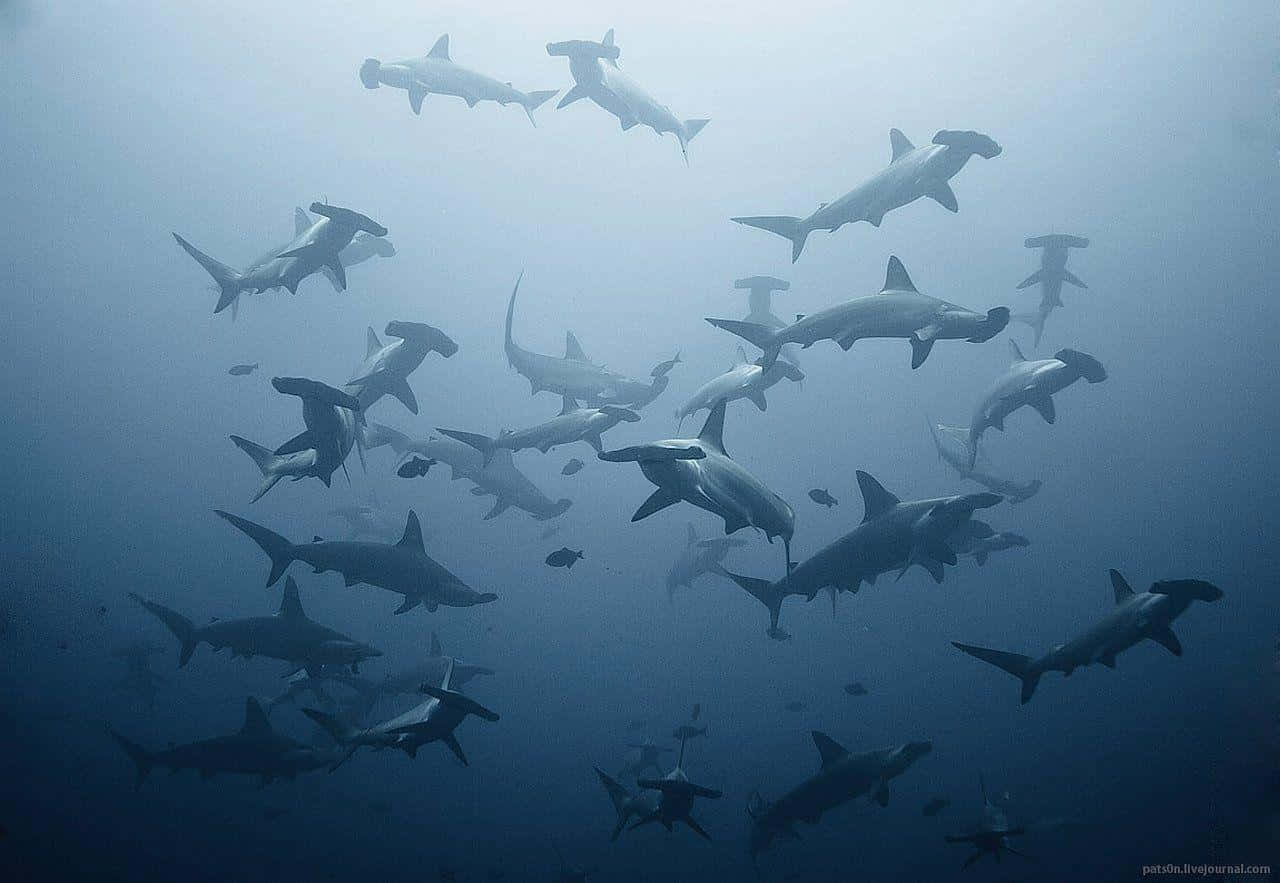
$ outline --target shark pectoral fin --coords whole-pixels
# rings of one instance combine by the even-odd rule
[[[1043,280],[1043,269],[1042,269],[1035,272],[1021,282],[1016,288],[1018,291],[1029,287]]]
[[[881,778],[878,783],[874,795],[874,800],[882,807],[887,807],[890,795],[887,781]]]
[[[345,270],[337,252],[334,252],[325,257],[325,267],[331,271],[338,284],[339,290],[345,291],[347,286]]]
[[[763,392],[764,391],[756,391],[748,395],[749,400],[757,407],[759,411],[763,412],[767,411],[767,401]]]
[[[1054,404],[1051,396],[1046,395],[1033,401],[1030,404],[1048,424],[1054,424],[1056,417],[1056,413]]]
[[[490,511],[485,515],[483,520],[490,520],[498,516],[511,505],[508,501],[499,496]]]
[[[474,96],[468,94],[460,95],[466,103],[469,108],[474,108],[480,99]]]
[[[416,82],[412,82],[408,88],[408,99],[412,110],[415,115],[420,115],[423,102],[428,92],[425,86]]]
[[[731,534],[742,528],[749,526],[749,521],[744,517],[737,513],[730,515],[726,515],[724,519],[725,529],[726,535]]]
[[[1158,630],[1154,630],[1146,637],[1166,648],[1172,654],[1180,657],[1182,654],[1182,647],[1176,634],[1167,626]]]
[[[463,750],[454,733],[451,732],[440,740],[445,743],[463,765],[469,767],[469,763]]]
[[[1069,271],[1064,268],[1061,272],[1064,280],[1065,281],[1072,285],[1086,290],[1088,287],[1085,283]]]
[[[836,341],[843,351],[848,351],[853,346],[857,339],[853,334],[838,338]]]
[[[557,109],[561,109],[579,100],[589,97],[589,90],[580,84],[577,84],[566,93],[557,104]]]
[[[621,130],[624,132],[637,125],[638,121],[633,117],[620,117],[619,119]]]
[[[683,820],[688,827],[700,836],[710,842],[712,839],[706,830],[701,827],[691,816],[686,815]]]
[[[926,193],[927,196],[935,200],[945,208],[953,213],[958,212],[958,205],[957,198],[947,182],[944,181],[937,185]]]
[[[344,289],[337,276],[333,273],[332,269],[326,266],[320,272],[326,277],[332,286],[335,292],[340,292]]]
[[[918,332],[909,338],[912,348],[912,358],[911,367],[914,369],[918,368],[926,361],[935,341],[933,335],[926,338],[918,336],[921,332]],[[925,331],[929,329],[923,329],[920,331]]]
[[[391,386],[389,390],[390,394],[402,403],[411,413],[415,415],[419,413],[419,407],[414,394],[412,390],[409,386],[406,378],[401,378]]]
[[[602,439],[599,433],[583,436],[583,441],[585,441],[599,454],[603,452],[603,448]]]
[[[631,521],[636,522],[645,518],[671,505],[680,502],[681,498],[670,490],[663,488],[659,488],[645,500],[632,516]]]
[[[318,445],[318,441],[309,430],[301,433],[283,444],[274,451],[277,456],[295,453],[311,449],[315,449]]]
[[[403,602],[392,614],[397,615],[405,613],[422,603],[422,596],[406,596]]]
[[[1116,655],[1113,651],[1099,657],[1098,662],[1109,669],[1115,669],[1116,665]]]
[[[974,558],[978,566],[983,566],[988,559],[989,553],[984,550],[979,550],[974,552]]]

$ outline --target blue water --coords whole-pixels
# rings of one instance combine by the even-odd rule
[[[596,880],[750,879],[744,802],[754,788],[773,799],[818,768],[814,728],[858,752],[931,737],[934,752],[893,782],[887,809],[860,798],[760,858],[764,880],[1131,880],[1156,863],[1267,863],[1276,856],[1276,436],[1278,52],[1275,5],[1073,4],[1068,7],[765,5],[372,3],[129,2],[62,5],[0,2],[0,164],[3,396],[0,544],[5,576],[0,612],[0,876],[24,880],[441,880],[556,878],[558,848]],[[948,569],[942,586],[918,568],[838,601],[786,602],[787,643],[768,640],[764,608],[729,582],[709,576],[668,603],[662,581],[692,522],[709,537],[722,522],[685,504],[630,524],[651,487],[633,464],[599,463],[585,445],[515,455],[519,467],[552,498],[573,499],[555,538],[518,510],[482,521],[491,504],[439,469],[407,482],[385,448],[332,483],[283,483],[250,507],[259,476],[228,434],[275,444],[301,430],[298,404],[267,384],[278,373],[343,383],[364,353],[365,328],[398,319],[435,324],[460,344],[452,360],[432,355],[411,378],[421,415],[385,398],[369,417],[420,437],[446,425],[492,434],[552,417],[560,404],[506,367],[501,321],[512,282],[524,270],[515,334],[524,347],[558,355],[571,328],[593,360],[635,377],[681,350],[666,393],[605,439],[610,448],[676,435],[672,410],[733,360],[737,341],[701,319],[746,313],[733,279],[764,272],[792,282],[774,307],[785,318],[879,290],[889,254],[900,256],[920,291],[976,308],[1034,309],[1036,289],[1013,290],[1037,265],[1022,239],[1051,231],[1089,236],[1068,265],[1090,288],[1067,288],[1038,352],[1077,347],[1104,362],[1110,379],[1058,394],[1055,426],[1024,409],[983,443],[1002,473],[1045,482],[1036,498],[983,514],[1033,545]],[[329,508],[374,494],[399,521],[413,507],[428,531],[427,551],[497,603],[391,617],[399,597],[294,566],[308,615],[387,652],[361,670],[374,680],[419,661],[434,629],[448,652],[498,671],[464,690],[503,717],[460,725],[469,768],[436,743],[417,754],[362,751],[340,769],[260,789],[253,778],[156,773],[139,789],[105,722],[153,749],[237,730],[246,697],[278,694],[283,663],[198,652],[180,671],[175,640],[126,596],[132,591],[206,620],[274,613],[280,589],[263,590],[266,556],[211,512],[227,508],[295,538],[343,535]],[[729,453],[795,507],[798,561],[862,519],[854,471],[864,469],[905,500],[959,492],[961,482],[933,453],[924,418],[959,424],[1029,330],[1016,324],[985,345],[941,341],[917,372],[903,340],[818,345],[801,355],[806,381],[772,388],[767,413],[735,401],[724,432]],[[362,59],[418,56],[447,31],[454,60],[527,89],[569,88],[567,65],[543,49],[548,40],[595,39],[613,26],[626,72],[682,117],[710,117],[683,164],[675,137],[620,126],[590,102],[538,109],[535,129],[519,109],[429,95],[418,118],[398,90],[365,91],[356,75]],[[312,277],[297,293],[245,297],[236,321],[213,312],[209,278],[170,239],[174,230],[234,266],[290,238],[293,207],[321,199],[365,211],[388,227],[399,254],[351,268],[345,294]],[[986,131],[1005,149],[955,176],[956,216],[926,198],[868,224],[814,234],[794,267],[785,240],[729,223],[735,214],[804,214],[884,167],[891,126],[924,145],[939,128]],[[1045,676],[1032,703],[1019,707],[1016,680],[951,648],[953,640],[1037,654],[1079,632],[1111,608],[1110,567],[1141,589],[1157,578],[1208,578],[1226,594],[1177,621],[1182,659],[1147,641],[1105,668]],[[664,742],[697,702],[708,737],[689,743],[684,769],[725,796],[694,807],[714,842],[651,825],[608,843],[615,814],[591,767],[620,767],[637,717]],[[1017,856],[960,872],[966,849],[942,841],[977,821],[979,773],[1024,836]],[[125,671],[111,649],[137,639],[164,646],[151,665],[171,681],[152,709],[115,686]],[[740,572],[777,578],[782,551],[748,529],[728,562]],[[316,728],[287,705],[272,723],[304,741]],[[586,553],[570,572],[545,566],[544,556],[563,544]],[[841,501],[829,512],[805,496],[818,486]],[[920,808],[939,794],[953,805],[934,819]],[[238,361],[263,364],[248,378],[226,375]],[[573,455],[588,463],[577,476],[559,474]]]

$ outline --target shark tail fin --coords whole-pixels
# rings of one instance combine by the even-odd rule
[[[236,446],[252,458],[262,474],[262,481],[250,502],[255,502],[263,497],[284,475],[277,470],[282,461],[280,456],[263,446],[232,434],[230,438]]]
[[[234,303],[238,298],[242,276],[239,272],[204,253],[192,245],[182,237],[175,233],[173,235],[178,244],[211,275],[220,288],[220,296],[213,312],[218,313]]]
[[[707,119],[690,119],[682,121],[680,129],[676,133],[678,137],[685,162],[688,164],[688,144],[706,125],[711,120]]]
[[[466,714],[478,716],[488,721],[493,722],[500,719],[500,715],[488,709],[461,693],[453,690],[441,688],[430,684],[423,684],[420,689],[423,693],[439,700],[444,706]]]
[[[706,321],[713,326],[729,332],[747,341],[762,350],[764,354],[759,363],[763,369],[767,370],[773,367],[781,351],[781,345],[776,339],[777,335],[774,330],[766,326],[751,322],[708,317]]]
[[[303,708],[302,712],[325,731],[335,742],[341,745],[348,744],[354,735],[354,730],[335,715],[309,708]]]
[[[221,510],[215,510],[215,513],[250,537],[270,558],[271,568],[266,585],[270,586],[279,580],[290,563],[294,560],[293,545],[288,539],[262,526],[248,520]]]
[[[108,734],[119,744],[135,765],[136,770],[135,787],[140,788],[150,772],[154,762],[153,754],[139,744],[124,737],[113,728],[108,725],[107,730]]]
[[[179,640],[181,644],[179,659],[179,667],[185,666],[191,657],[198,640],[198,632],[191,620],[171,609],[130,592],[129,596],[162,622]]]
[[[437,427],[438,431],[448,437],[461,442],[480,452],[483,456],[483,465],[487,467],[490,463],[496,451],[495,440],[481,434],[465,432]]]
[[[558,93],[559,90],[540,90],[538,91],[532,91],[526,94],[522,105],[532,125],[536,127],[536,122],[533,116],[533,111]]]
[[[1021,701],[1024,705],[1032,697],[1042,672],[1033,666],[1031,658],[1021,654],[1009,653],[952,641],[953,646],[974,657],[997,667],[1018,678],[1022,682]]]
[[[793,252],[792,263],[796,262],[803,249],[810,231],[802,225],[801,219],[793,216],[751,216],[730,218],[735,222],[779,235],[790,240],[793,246]]]

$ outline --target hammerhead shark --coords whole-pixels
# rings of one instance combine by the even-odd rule
[[[383,329],[386,335],[396,338],[394,342],[384,345],[371,327],[367,329],[366,356],[346,386],[354,393],[362,409],[367,410],[384,395],[390,395],[397,399],[413,414],[418,414],[419,405],[407,381],[408,375],[418,368],[429,353],[436,352],[449,359],[458,351],[458,345],[440,329],[418,322],[392,321]]]
[[[437,428],[442,434],[468,445],[481,452],[484,466],[490,465],[497,450],[506,450],[514,453],[531,447],[545,453],[556,447],[580,441],[588,443],[598,454],[603,450],[601,434],[623,422],[633,423],[641,420],[640,415],[629,409],[608,405],[597,408],[584,408],[572,397],[564,396],[561,412],[552,419],[528,428],[505,431],[495,438],[457,430]]]
[[[532,111],[555,95],[559,90],[521,92],[510,84],[454,64],[449,55],[449,37],[446,33],[438,39],[426,56],[385,63],[373,58],[365,59],[360,70],[360,80],[367,89],[376,89],[383,85],[406,90],[410,106],[415,115],[420,114],[423,101],[429,93],[460,97],[472,108],[481,101],[494,101],[502,105],[516,103],[524,109],[532,125],[536,126]]]
[[[733,221],[770,232],[791,240],[793,246],[792,261],[798,260],[809,234],[815,230],[834,232],[846,224],[864,220],[878,227],[887,212],[928,196],[953,213],[958,211],[958,201],[948,182],[974,154],[990,159],[1001,154],[1001,147],[988,136],[972,131],[939,130],[928,147],[916,148],[899,129],[890,129],[892,156],[889,166],[833,202],[823,203],[807,217],[779,216],[733,217]]]
[[[347,246],[340,250],[339,255],[343,267],[348,270],[355,265],[368,261],[376,257],[387,258],[395,256],[397,252],[391,241],[384,236],[375,236],[361,229],[355,235]],[[295,236],[300,236],[315,223],[315,219],[301,207],[295,207]],[[330,267],[324,267],[320,271],[330,282],[334,290],[338,292],[343,290],[338,278]],[[284,249],[282,247],[272,252],[273,255]]]
[[[1021,682],[1021,704],[1029,702],[1043,673],[1056,670],[1069,677],[1075,669],[1098,663],[1115,669],[1116,655],[1146,639],[1161,645],[1175,656],[1182,656],[1182,647],[1170,624],[1195,601],[1214,602],[1223,596],[1222,590],[1208,581],[1185,579],[1154,582],[1146,592],[1136,593],[1119,572],[1113,569],[1109,573],[1114,592],[1115,605],[1111,612],[1083,633],[1037,658],[954,642],[953,646],[1018,678]]]
[[[617,819],[610,838],[611,842],[616,841],[628,822],[634,817],[649,817],[655,810],[657,805],[645,795],[633,793],[598,767],[592,767],[606,790],[616,811]]]
[[[347,747],[347,758],[363,745],[377,749],[392,748],[403,751],[412,759],[422,745],[437,741],[443,742],[465,766],[469,764],[454,732],[460,723],[470,714],[491,722],[499,721],[499,715],[451,688],[453,665],[451,661],[439,686],[428,683],[422,685],[419,691],[428,695],[427,700],[398,716],[366,728],[352,727],[330,714],[314,709],[303,709],[304,713],[327,731],[338,744]]]
[[[197,628],[188,617],[131,592],[129,596],[161,621],[180,641],[179,666],[185,667],[199,643],[208,643],[216,653],[224,647],[229,648],[233,657],[242,656],[247,659],[260,655],[282,660],[291,664],[287,676],[303,669],[318,671],[323,666],[349,666],[355,674],[361,661],[383,655],[380,651],[309,619],[302,608],[296,582],[288,576],[279,610],[274,616],[221,620]]]
[[[638,788],[659,791],[658,805],[646,814],[642,815],[631,825],[631,829],[655,822],[660,824],[670,832],[675,822],[681,822],[709,842],[712,838],[706,831],[691,815],[694,798],[718,799],[722,797],[721,791],[696,784],[689,780],[682,768],[686,740],[682,739],[679,756],[676,767],[661,779],[642,778],[637,780]]]
[[[702,539],[691,522],[687,527],[687,542],[668,571],[665,581],[668,600],[673,601],[676,587],[691,587],[696,580],[707,574],[720,574],[720,566],[731,548],[747,546],[746,540],[729,537]]]
[[[968,857],[962,866],[962,870],[967,869],[984,855],[991,854],[996,862],[1000,862],[1002,853],[1006,852],[1024,858],[1029,858],[1010,846],[1007,838],[1025,834],[1027,829],[1023,827],[1010,827],[1005,811],[990,800],[985,789],[985,783],[980,775],[980,786],[983,803],[983,817],[977,831],[962,835],[946,835],[945,840],[949,843],[969,843],[975,847],[976,851]]]
[[[334,388],[318,381],[297,377],[274,377],[271,382],[277,392],[298,397],[302,401],[305,430],[273,451],[239,436],[230,436],[232,442],[252,459],[262,474],[262,481],[251,502],[255,502],[267,493],[280,479],[288,477],[295,481],[308,477],[319,478],[327,487],[331,485],[332,475],[339,467],[345,469],[345,461],[354,445],[361,451],[359,428],[364,419],[360,401],[348,391]]]
[[[381,683],[382,690],[388,694],[403,694],[416,692],[422,683],[440,683],[449,666],[453,665],[451,682],[459,689],[478,675],[491,676],[496,673],[492,668],[464,663],[455,657],[445,655],[438,635],[433,631],[430,637],[429,654],[420,664],[388,675]]]
[[[1085,290],[1088,286],[1065,267],[1070,248],[1080,249],[1088,247],[1089,239],[1065,234],[1049,234],[1025,239],[1025,247],[1041,249],[1039,269],[1017,285],[1018,291],[1040,283],[1041,299],[1036,312],[1028,314],[1016,314],[1014,318],[1024,322],[1032,327],[1035,333],[1034,346],[1038,348],[1046,319],[1053,310],[1062,306],[1061,292],[1064,281]]]
[[[698,437],[693,439],[669,439],[601,453],[599,459],[609,462],[637,462],[643,474],[658,488],[631,517],[634,523],[682,500],[722,518],[726,536],[750,525],[764,532],[771,544],[775,536],[782,536],[788,570],[790,566],[790,545],[794,530],[794,512],[785,501],[729,456],[722,441],[727,402],[722,400],[712,410]]]
[[[214,259],[197,249],[177,233],[172,234],[179,245],[211,275],[221,291],[214,313],[220,312],[233,304],[242,292],[258,293],[282,287],[294,295],[301,280],[328,267],[341,290],[346,290],[346,278],[340,254],[360,230],[379,238],[387,235],[387,228],[368,217],[350,209],[314,201],[310,207],[311,212],[321,216],[319,220],[300,233],[275,255],[260,261],[243,271],[238,271]]]
[[[1033,496],[1042,488],[1042,482],[1038,479],[1022,482],[1001,477],[993,473],[985,462],[985,456],[980,456],[972,467],[969,466],[968,429],[964,427],[953,427],[938,423],[926,418],[939,460],[944,462],[964,478],[1003,496],[1012,504],[1020,503]]]
[[[902,774],[918,760],[932,751],[932,741],[910,742],[891,748],[858,754],[851,753],[826,734],[815,730],[810,734],[821,758],[821,769],[774,802],[765,802],[758,792],[753,793],[748,803],[749,824],[748,851],[753,861],[780,835],[799,840],[794,823],[818,824],[823,814],[866,793],[883,808],[889,801],[889,780]]]
[[[271,567],[266,586],[274,585],[293,561],[302,561],[312,566],[316,572],[335,571],[341,573],[347,586],[363,583],[403,595],[405,600],[394,613],[403,614],[422,603],[430,613],[441,607],[469,607],[497,600],[497,594],[476,592],[448,570],[425,553],[419,520],[415,512],[409,511],[403,536],[397,544],[362,541],[327,541],[318,537],[311,543],[294,544],[284,537],[260,525],[221,510],[214,511],[251,538],[270,557]]]
[[[709,119],[679,119],[618,68],[620,51],[614,41],[614,32],[611,27],[600,42],[575,40],[547,43],[548,55],[568,58],[575,85],[563,97],[557,106],[558,110],[586,97],[603,109],[618,118],[622,130],[626,131],[638,124],[647,126],[660,135],[669,132],[677,136],[686,165],[688,161],[688,144],[708,123]]]
[[[918,368],[924,363],[937,340],[965,340],[971,343],[981,343],[991,339],[1007,325],[1010,316],[1008,307],[994,307],[984,314],[919,293],[899,258],[890,256],[884,286],[878,294],[857,298],[812,314],[798,316],[794,323],[779,329],[737,320],[706,318],[709,323],[741,337],[765,351],[761,366],[766,369],[773,366],[783,345],[796,342],[805,349],[822,340],[833,340],[847,352],[857,340],[872,338],[901,338],[909,341],[912,348],[912,369]]]
[[[530,381],[532,395],[546,390],[593,406],[611,405],[638,409],[652,401],[666,388],[670,380],[665,374],[642,380],[632,379],[608,370],[588,359],[573,331],[566,332],[565,356],[561,358],[525,350],[514,341],[512,331],[515,303],[523,271],[512,290],[506,314],[504,346],[509,364]]]
[[[244,724],[237,733],[176,746],[153,752],[126,738],[109,726],[107,731],[136,765],[136,786],[140,787],[154,767],[167,768],[174,772],[185,769],[197,769],[204,780],[220,772],[257,775],[264,786],[277,779],[294,780],[299,773],[314,770],[332,764],[337,757],[334,753],[307,746],[275,731],[257,700],[251,697],[246,700]]]
[[[710,410],[719,401],[731,401],[741,398],[747,398],[762,412],[767,410],[768,404],[764,392],[784,379],[797,383],[804,380],[805,374],[791,362],[780,359],[766,370],[763,358],[750,363],[740,348],[738,361],[728,371],[711,379],[696,391],[676,412],[675,416],[681,424],[685,418],[701,410]]]

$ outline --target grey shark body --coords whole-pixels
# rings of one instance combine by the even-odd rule
[[[1017,286],[1018,291],[1039,283],[1041,299],[1036,312],[1031,314],[1020,314],[1015,317],[1031,325],[1035,332],[1034,345],[1038,348],[1043,331],[1045,321],[1055,308],[1062,307],[1061,293],[1064,282],[1086,290],[1088,286],[1066,268],[1069,250],[1073,248],[1088,248],[1089,240],[1083,237],[1061,234],[1050,234],[1026,239],[1026,248],[1040,248],[1040,268]]]
[[[973,519],[949,537],[948,541],[958,557],[970,557],[980,566],[984,566],[991,555],[998,552],[1030,546],[1030,540],[1018,533],[1006,531],[994,531],[987,524]],[[965,529],[973,526],[981,526],[982,532],[975,532]]]
[[[624,829],[628,822],[635,818],[647,817],[655,811],[656,803],[646,795],[634,793],[605,773],[598,767],[592,767],[606,790],[614,807],[617,818],[610,838],[611,842],[615,841]]]
[[[364,263],[377,257],[386,258],[395,256],[396,250],[392,242],[384,236],[376,236],[364,230],[358,230],[349,244],[340,250],[339,256],[342,266],[347,270],[360,263]],[[308,212],[300,207],[295,207],[295,236],[302,236],[316,221]],[[332,269],[326,266],[319,271],[328,279],[335,291],[344,290],[337,276]],[[263,260],[268,260],[281,251],[285,250],[288,246],[283,246],[273,253],[265,256]]]
[[[206,779],[218,773],[233,773],[258,776],[264,785],[278,779],[292,780],[300,773],[328,766],[337,758],[334,753],[307,746],[273,730],[258,701],[250,697],[246,702],[245,722],[237,733],[176,746],[160,751],[150,751],[124,737],[109,726],[107,731],[135,763],[137,773],[136,784],[139,788],[154,767],[167,768],[174,772],[185,769],[195,769]]]
[[[418,414],[418,403],[407,381],[408,376],[420,366],[429,353],[436,352],[449,359],[459,350],[457,345],[447,334],[432,326],[415,322],[391,321],[385,328],[384,333],[397,339],[384,345],[372,328],[367,328],[366,355],[346,387],[353,390],[362,408],[367,409],[386,394],[398,399],[412,414]]]
[[[749,400],[761,411],[767,410],[766,391],[784,379],[798,383],[804,379],[804,373],[792,363],[782,359],[777,360],[770,368],[763,367],[764,358],[748,363],[743,355],[740,362],[724,373],[710,380],[701,387],[674,414],[680,422],[701,410],[711,410],[718,401],[732,401],[744,398]]]
[[[1021,699],[1023,705],[1030,700],[1042,674],[1057,670],[1068,677],[1075,669],[1098,663],[1114,669],[1118,654],[1144,640],[1155,641],[1176,656],[1182,656],[1182,646],[1170,626],[1194,601],[1212,602],[1222,598],[1222,591],[1211,583],[1188,579],[1154,582],[1147,592],[1135,593],[1118,571],[1111,570],[1110,575],[1116,603],[1112,611],[1083,633],[1037,658],[953,642],[953,646],[1018,678],[1022,682]]]
[[[686,740],[682,738],[680,752],[676,767],[660,779],[639,778],[636,783],[640,789],[659,791],[658,803],[645,815],[641,816],[631,825],[631,829],[653,823],[661,824],[668,832],[672,831],[676,822],[682,823],[704,839],[711,841],[710,835],[691,815],[695,798],[718,799],[722,797],[722,791],[693,783],[682,769]]]
[[[465,766],[469,763],[453,731],[469,715],[475,715],[492,722],[499,720],[499,715],[485,708],[452,688],[451,679],[453,666],[451,661],[439,685],[424,683],[419,690],[431,697],[402,714],[369,727],[351,727],[333,716],[314,709],[304,709],[304,713],[321,726],[340,744],[347,747],[349,755],[362,746],[378,749],[391,748],[403,751],[412,759],[422,745],[438,741],[443,742]]]
[[[777,630],[777,612],[783,599],[798,594],[811,600],[821,589],[831,589],[833,605],[838,591],[856,592],[864,582],[872,585],[879,575],[896,569],[900,578],[913,564],[923,566],[938,583],[944,578],[944,565],[955,565],[956,556],[946,539],[977,510],[997,505],[1002,498],[992,493],[959,495],[903,502],[867,473],[859,470],[856,475],[864,501],[864,519],[857,527],[794,567],[781,579],[771,582],[729,573],[730,577],[769,608],[772,616],[771,633]]]
[[[249,659],[260,655],[290,663],[289,675],[300,669],[318,670],[325,666],[349,666],[355,673],[361,661],[383,655],[380,651],[309,619],[301,606],[297,584],[290,576],[286,583],[280,608],[274,616],[219,620],[197,628],[190,619],[164,606],[131,593],[130,597],[155,616],[177,637],[180,643],[179,666],[184,668],[198,644],[207,643],[216,652],[229,647],[233,658],[239,656]]]
[[[262,526],[220,510],[214,512],[249,536],[270,558],[271,568],[266,584],[273,585],[293,561],[301,561],[313,567],[315,572],[335,571],[341,574],[347,586],[366,584],[404,595],[404,601],[395,613],[404,613],[421,603],[432,613],[439,607],[468,607],[491,602],[498,598],[493,593],[478,593],[425,553],[418,516],[410,510],[402,539],[395,544],[360,541],[327,541],[317,538],[314,542],[296,544]]]
[[[484,465],[489,465],[497,451],[504,450],[514,453],[521,450],[533,448],[545,453],[556,447],[577,442],[586,442],[598,453],[603,450],[601,434],[622,422],[634,423],[640,420],[640,415],[628,409],[607,405],[597,408],[582,408],[575,399],[565,396],[560,414],[549,420],[531,427],[504,432],[495,438],[454,430],[438,428],[441,433],[474,448],[482,454]]]
[[[775,801],[766,803],[756,793],[747,809],[751,819],[748,837],[748,852],[753,860],[780,836],[798,839],[794,823],[818,824],[823,814],[864,794],[883,807],[889,803],[889,780],[902,774],[918,760],[932,751],[931,741],[911,742],[892,748],[858,754],[851,753],[821,731],[812,731],[812,739],[821,756],[821,767],[817,772]]]
[[[522,274],[512,292],[506,313],[504,347],[509,364],[530,381],[532,394],[547,391],[582,402],[591,407],[606,405],[639,408],[649,403],[666,388],[670,380],[666,375],[654,376],[644,380],[633,379],[609,370],[589,360],[573,332],[567,332],[565,357],[556,357],[537,353],[520,347],[513,339],[512,330],[515,302]]]
[[[1056,411],[1052,396],[1082,378],[1093,384],[1107,380],[1107,371],[1096,358],[1076,350],[1062,349],[1050,359],[1027,360],[1015,342],[1010,341],[1013,360],[1011,365],[987,390],[973,413],[966,442],[968,449],[968,468],[975,464],[980,439],[989,426],[1003,431],[1005,418],[1025,405],[1034,408],[1050,425],[1056,421]]]
[[[952,427],[927,420],[938,457],[964,478],[1003,496],[1012,504],[1020,503],[1033,496],[1042,488],[1042,482],[1037,479],[1026,482],[1020,482],[1002,477],[993,473],[980,457],[973,466],[969,466],[968,429],[961,427]],[[951,436],[951,442],[945,441],[944,436]]]
[[[440,36],[426,56],[384,63],[376,59],[366,59],[360,70],[360,79],[367,89],[376,89],[382,85],[406,90],[413,114],[420,114],[423,101],[429,93],[462,98],[470,108],[482,101],[493,101],[501,105],[516,104],[524,109],[531,123],[536,127],[532,111],[555,95],[558,90],[522,92],[510,84],[455,64],[449,56],[449,36]]]
[[[315,202],[309,209],[321,217],[274,254],[262,258],[243,271],[238,271],[206,255],[177,234],[173,234],[178,244],[210,274],[219,287],[220,293],[214,312],[220,312],[234,303],[242,292],[259,293],[283,287],[294,295],[301,280],[327,268],[336,280],[340,290],[346,290],[346,279],[340,252],[350,244],[357,233],[362,231],[376,237],[386,237],[388,230],[370,218],[346,208]]]
[[[339,468],[345,468],[345,460],[357,442],[359,425],[364,419],[359,399],[348,390],[340,390],[306,378],[275,377],[271,383],[279,393],[296,396],[302,401],[305,430],[273,451],[236,435],[229,436],[233,443],[251,458],[262,474],[262,481],[250,502],[255,502],[263,496],[280,480],[287,477],[295,481],[309,477],[319,478],[326,486],[330,486],[332,474]]]
[[[1011,826],[1004,810],[988,798],[984,782],[980,776],[980,786],[983,803],[983,815],[980,823],[975,831],[962,835],[946,835],[945,840],[949,843],[967,843],[975,847],[976,851],[968,857],[962,866],[963,870],[968,868],[984,855],[989,854],[999,863],[1003,852],[1026,858],[1022,853],[1010,846],[1008,838],[1026,833],[1027,828]]]
[[[600,43],[578,40],[556,42],[547,44],[548,55],[568,58],[575,85],[563,97],[557,107],[562,108],[583,98],[588,98],[618,119],[622,130],[626,131],[636,125],[647,126],[658,134],[671,133],[677,136],[686,164],[688,160],[688,143],[709,123],[708,119],[680,119],[619,69],[617,62],[620,53],[614,41],[614,33],[611,28]]]
[[[692,439],[672,439],[601,453],[598,458],[610,462],[637,462],[645,476],[658,488],[630,519],[635,522],[682,500],[722,518],[726,535],[748,526],[762,530],[771,544],[775,536],[782,537],[786,551],[786,561],[790,562],[790,544],[794,531],[794,513],[787,503],[728,455],[723,442],[723,431],[726,403],[721,401],[712,410],[699,436]]]
[[[618,773],[618,779],[638,778],[645,771],[650,769],[662,776],[661,755],[674,751],[671,748],[657,744],[648,736],[642,742],[629,744],[630,751]]]
[[[892,157],[889,165],[859,186],[832,202],[824,203],[806,218],[787,216],[756,216],[731,218],[735,222],[767,231],[788,239],[793,243],[793,263],[797,260],[810,233],[816,230],[834,232],[844,225],[865,220],[878,228],[886,213],[927,195],[952,212],[958,211],[958,202],[948,182],[976,154],[988,159],[1000,155],[1001,147],[989,137],[978,132],[942,130],[935,135],[932,144],[917,149],[897,128],[890,132]]]
[[[668,600],[672,601],[677,587],[691,587],[694,582],[704,575],[721,573],[721,566],[730,549],[747,545],[744,540],[728,537],[704,539],[700,538],[693,524],[689,523],[687,531],[687,542],[669,569],[665,579],[665,584]]]
[[[773,365],[783,344],[795,343],[806,349],[821,340],[832,340],[847,352],[859,338],[903,338],[911,342],[913,370],[923,364],[936,340],[965,340],[972,343],[985,342],[1003,330],[1009,319],[1008,307],[995,307],[984,314],[919,293],[899,259],[891,256],[888,263],[885,284],[879,294],[855,299],[799,318],[792,324],[776,330],[742,321],[708,318],[708,322],[747,340],[764,351],[762,364],[767,368]]]
[[[356,539],[362,536],[395,541],[401,535],[402,527],[397,518],[377,505],[354,503],[333,508],[328,512],[332,516],[342,518],[347,524],[350,532],[348,538]]]

